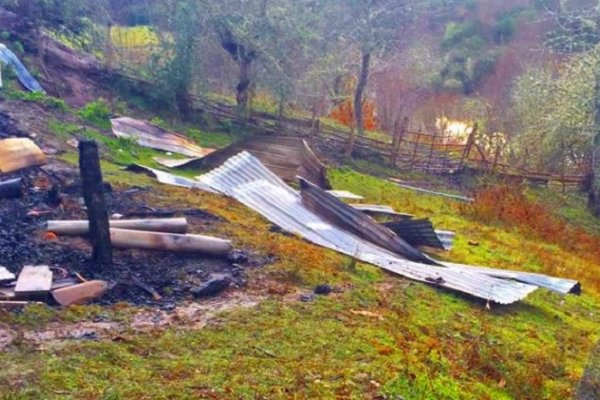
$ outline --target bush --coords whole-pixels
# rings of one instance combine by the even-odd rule
[[[19,100],[27,102],[34,102],[42,104],[46,107],[60,111],[65,112],[69,111],[69,107],[64,101],[64,100],[49,96],[42,92],[29,92],[10,90],[3,92],[7,99],[14,100]]]
[[[25,52],[23,45],[19,41],[15,41],[12,45],[12,49],[16,54],[23,55]]]
[[[86,121],[99,128],[108,130],[111,126],[109,118],[111,114],[111,110],[105,100],[101,98],[95,101],[89,103],[78,111],[79,116]]]

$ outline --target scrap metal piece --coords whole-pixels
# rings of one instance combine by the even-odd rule
[[[569,279],[552,277],[547,275],[517,271],[497,269],[487,267],[473,266],[466,266],[461,264],[449,263],[445,262],[442,264],[454,269],[463,271],[470,270],[485,274],[489,276],[505,279],[510,279],[544,288],[562,294],[581,294],[581,286],[578,281]]]
[[[15,278],[15,274],[14,274],[7,270],[7,268],[0,266],[0,282],[2,282],[13,281]]]
[[[389,181],[393,183],[402,188],[419,192],[426,194],[444,197],[467,202],[473,202],[474,198],[458,195],[451,194],[435,191],[433,191],[413,186],[404,184],[400,181],[396,179],[389,179]]]
[[[11,173],[28,167],[39,166],[46,164],[46,157],[42,151],[34,142],[27,138],[10,138],[8,139],[0,140],[0,173]]]
[[[383,223],[383,225],[390,229],[412,246],[427,246],[444,250],[448,250],[452,248],[454,236],[454,232],[444,231],[436,231],[429,219],[409,219],[403,220]]]
[[[365,198],[364,197],[345,190],[328,190],[327,192],[332,195],[336,197],[341,199],[356,200],[362,200]]]
[[[410,219],[414,217],[414,215],[405,213],[401,213],[394,210],[393,207],[385,205],[360,204],[349,204],[354,208],[368,214],[381,215],[385,215],[399,217],[405,219]]]
[[[177,159],[162,157],[153,157],[153,160],[159,164],[168,168],[173,168],[184,167],[184,166],[192,161],[199,159],[197,158],[185,158]]]
[[[304,139],[294,136],[257,135],[242,140],[222,149],[218,150],[203,158],[192,160],[179,166],[189,168],[215,168],[220,166],[232,157],[243,151],[247,151],[261,161],[262,164],[281,178],[289,182],[294,181],[298,175],[304,176],[322,188],[327,189],[331,188],[326,175],[326,168],[317,157]]]
[[[45,92],[41,86],[37,80],[36,80],[22,63],[16,55],[3,44],[0,43],[0,62],[8,65],[12,67],[20,83],[28,90],[32,92]]]
[[[133,164],[126,167],[125,169],[133,172],[142,173],[155,178],[161,183],[176,186],[190,188],[196,188],[213,193],[218,193],[208,186],[198,181],[183,177],[159,170],[144,166],[140,164]]]
[[[339,252],[414,280],[466,293],[479,298],[501,304],[508,304],[521,300],[537,289],[537,285],[519,282],[511,278],[498,278],[479,268],[453,264],[445,264],[441,267],[408,261],[376,245],[331,224],[305,207],[299,194],[284,183],[249,153],[245,152],[230,159],[219,168],[199,178],[201,182],[224,194],[231,196],[262,215],[271,222],[290,232],[298,235],[313,243]],[[550,285],[550,289],[564,288],[574,281],[550,278],[561,285]]]
[[[202,148],[186,136],[173,132],[164,129],[148,122],[127,117],[111,118],[112,129],[115,136],[132,139],[136,141],[142,146],[165,151],[181,154],[190,157],[202,157],[214,151],[213,149]]]
[[[413,247],[392,231],[384,226],[377,223],[368,216],[322,190],[316,186],[302,178],[299,178],[300,183],[302,203],[311,211],[329,222],[334,224],[362,238],[378,245],[392,252],[403,256],[410,260],[432,265],[439,265],[437,262]]]

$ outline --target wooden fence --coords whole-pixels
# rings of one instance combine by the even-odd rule
[[[409,121],[406,117],[397,127],[388,141],[359,136],[355,138],[354,147],[356,151],[374,155],[396,167],[409,170],[417,170],[437,174],[452,174],[468,168],[483,172],[494,173],[512,182],[528,181],[540,183],[557,183],[565,186],[580,186],[586,181],[586,174],[578,171],[564,171],[560,174],[553,174],[541,171],[535,171],[505,163],[502,159],[501,148],[497,147],[491,154],[486,154],[476,141],[478,130],[476,125],[472,130],[465,143],[456,143],[456,138],[449,135],[434,134],[409,130]],[[350,142],[351,130],[330,125],[316,118],[280,117],[270,113],[254,111],[242,121],[236,106],[198,95],[190,95],[189,98],[196,111],[220,122],[238,123],[252,130],[267,134],[280,134],[301,136],[317,147],[322,146],[343,152]],[[120,75],[127,79],[150,85],[152,84],[125,74]]]

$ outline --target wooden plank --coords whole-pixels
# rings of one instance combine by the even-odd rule
[[[52,272],[48,266],[25,266],[19,275],[15,289],[15,294],[18,296],[33,296],[42,295],[50,292],[52,285]]]
[[[62,306],[68,306],[74,304],[81,304],[102,296],[108,289],[108,283],[104,281],[94,280],[54,290],[52,294],[55,300]]]

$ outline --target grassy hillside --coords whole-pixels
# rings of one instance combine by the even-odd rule
[[[591,271],[598,269],[598,258],[566,249],[559,241],[542,240],[536,226],[515,226],[504,218],[482,223],[481,202],[471,207],[435,197],[415,194],[378,179],[344,168],[330,172],[334,187],[364,194],[369,202],[385,203],[420,216],[432,216],[438,226],[458,232],[455,250],[438,256],[455,261],[543,272],[582,279],[584,295],[563,297],[540,290],[518,305],[487,308],[483,302],[392,276],[296,238],[272,232],[269,224],[253,212],[231,200],[203,193],[155,185],[149,179],[124,173],[107,161],[104,166],[108,179],[119,185],[139,184],[155,186],[154,194],[146,199],[150,205],[185,205],[204,208],[229,220],[217,233],[232,237],[236,245],[276,256],[276,262],[251,274],[248,291],[262,297],[259,306],[231,310],[211,320],[204,329],[192,330],[176,325],[140,334],[126,332],[98,340],[78,340],[43,343],[40,349],[23,340],[1,354],[3,398],[107,399],[208,398],[382,398],[429,399],[548,399],[569,398],[583,372],[590,349],[600,335],[600,300]],[[5,319],[24,332],[48,329],[49,324],[67,324],[83,320],[132,321],[137,311],[121,304],[109,310],[91,306],[62,311],[31,306],[21,315],[4,315]],[[331,283],[340,289],[338,293],[306,303],[298,301],[298,294],[320,283]],[[537,206],[533,201],[521,205],[530,211]]]

